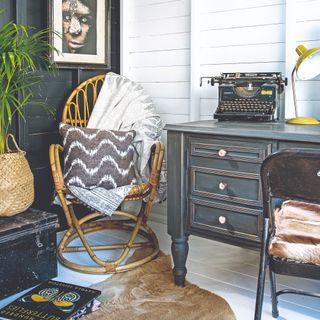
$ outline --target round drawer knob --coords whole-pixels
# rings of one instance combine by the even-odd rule
[[[225,190],[225,189],[227,186],[227,184],[222,182],[220,182],[218,187],[219,187],[220,190]]]
[[[224,224],[226,221],[226,217],[222,216],[219,216],[219,219],[218,219],[220,223],[220,224]]]
[[[227,153],[227,151],[223,149],[221,149],[218,151],[218,155],[221,157],[225,157]]]
[[[320,177],[320,169],[317,173],[317,176]]]

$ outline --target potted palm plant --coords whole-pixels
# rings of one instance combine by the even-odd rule
[[[35,92],[38,92],[38,84],[42,81],[43,70],[51,72],[55,70],[48,53],[52,50],[56,50],[48,41],[51,32],[47,29],[38,31],[29,26],[20,25],[11,21],[0,27],[0,215],[11,215],[25,210],[30,203],[31,196],[29,196],[28,204],[24,204],[20,209],[9,209],[14,206],[10,202],[9,197],[18,198],[14,193],[18,191],[20,195],[26,194],[28,186],[23,186],[21,181],[12,181],[11,173],[14,167],[17,171],[17,164],[13,164],[13,159],[17,160],[17,155],[21,156],[22,152],[10,152],[6,143],[10,126],[15,116],[25,119],[24,114],[24,108],[34,100]],[[16,176],[22,177],[23,173],[18,171]],[[33,187],[33,176],[32,178],[32,189]],[[16,189],[22,187],[21,191]],[[32,202],[33,200],[33,189],[32,191]]]
[[[5,152],[5,140],[14,115],[17,114],[24,119],[23,108],[33,100],[34,95],[33,90],[36,84],[40,83],[42,76],[40,70],[54,71],[49,55],[49,50],[56,49],[48,43],[49,30],[47,29],[35,32],[34,27],[25,26],[16,24],[11,21],[0,28],[0,123],[0,155]]]

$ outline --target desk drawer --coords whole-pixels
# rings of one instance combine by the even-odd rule
[[[293,142],[283,141],[279,141],[278,146],[278,148],[279,150],[284,149],[312,149],[319,150],[320,146],[319,144],[313,143]]]
[[[261,194],[260,179],[259,174],[238,172],[222,170],[218,170],[200,167],[190,167],[190,185],[191,194],[196,196],[207,197],[221,200],[225,200],[242,204],[260,206],[262,203]]]
[[[236,206],[213,202],[206,201],[195,199],[191,199],[189,202],[190,222],[190,226],[198,229],[212,231],[219,234],[248,239],[259,242],[260,241],[260,237],[262,225],[262,212],[258,210],[245,208]]]
[[[210,139],[190,138],[189,143],[189,162],[191,166],[210,167],[210,168],[246,172],[259,173],[261,164],[268,154],[272,153],[272,143],[264,140],[259,141],[251,140],[232,139],[225,140],[221,138],[217,139]]]

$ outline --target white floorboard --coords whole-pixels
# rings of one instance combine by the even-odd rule
[[[225,298],[233,309],[236,315],[238,320],[246,320],[253,319],[259,259],[259,253],[254,251],[236,247],[197,237],[191,236],[189,242],[189,251],[187,263],[187,280]],[[280,315],[279,320],[310,320],[320,319],[320,300],[315,298],[291,295],[284,295],[279,298],[279,307]],[[89,286],[110,277],[109,275],[90,275],[72,271],[58,263],[58,276],[56,280],[72,283],[85,286]],[[311,280],[282,276],[278,276],[278,288],[284,288],[290,286],[296,288],[306,288],[309,290],[316,290],[320,291],[320,282]],[[170,238],[167,234],[165,225],[160,223],[152,222],[150,224],[158,236],[161,250],[169,255],[171,243]],[[267,282],[263,314],[262,320],[272,320],[271,309],[269,287]],[[4,306],[23,294],[24,292],[17,294],[0,301],[0,307]],[[92,242],[97,244],[102,243],[104,237],[101,233],[90,237]],[[87,254],[81,253],[79,258],[72,258],[91,263]],[[116,241],[117,236],[110,239]],[[99,254],[106,254],[104,251]]]
[[[189,251],[187,263],[187,280],[200,286],[223,297],[227,300],[234,311],[238,320],[248,320],[253,319],[254,315],[255,299],[259,261],[259,252],[225,244],[193,236],[189,238]],[[320,319],[320,300],[317,298],[292,295],[284,295],[279,297],[279,309],[280,315],[279,320],[311,320]],[[320,282],[307,279],[283,276],[278,276],[277,280],[278,288],[282,288],[289,286],[296,288],[303,288],[312,291],[320,291]],[[161,249],[166,253],[170,253],[171,240],[167,234],[165,225],[153,222],[151,224],[158,237]],[[271,308],[269,288],[269,284],[267,281],[262,320],[272,320]]]

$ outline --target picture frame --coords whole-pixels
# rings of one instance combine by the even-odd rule
[[[53,31],[53,35],[50,40],[51,44],[59,51],[57,52],[53,50],[50,54],[51,60],[60,67],[69,68],[98,68],[111,69],[111,54],[110,37],[111,33],[110,0],[49,0],[49,28]]]

